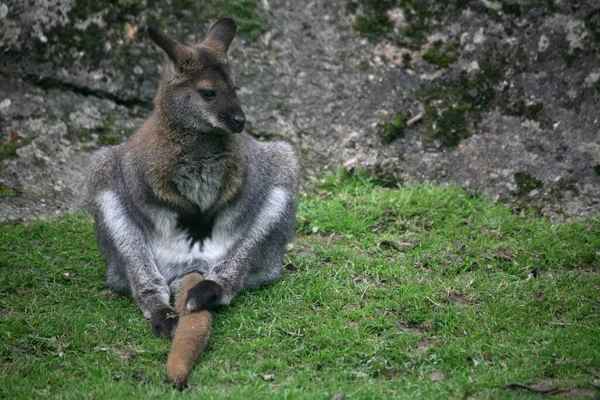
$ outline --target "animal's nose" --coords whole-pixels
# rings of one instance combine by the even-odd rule
[[[230,119],[233,130],[238,133],[242,131],[244,127],[246,119],[245,118],[244,114],[237,113],[232,115]]]

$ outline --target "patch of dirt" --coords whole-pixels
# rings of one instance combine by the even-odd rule
[[[409,332],[426,332],[430,330],[431,330],[432,326],[431,322],[415,323],[407,323],[399,322],[397,323],[400,329],[400,331]]]
[[[466,305],[470,304],[470,300],[466,297],[465,296],[458,293],[450,293],[448,296],[448,301],[453,304],[460,305]]]

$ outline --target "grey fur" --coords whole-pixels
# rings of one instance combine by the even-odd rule
[[[282,142],[260,142],[245,133],[234,133],[219,119],[228,112],[244,116],[232,88],[233,81],[228,74],[216,84],[223,96],[222,103],[205,103],[193,93],[196,82],[210,82],[217,75],[206,72],[204,61],[195,66],[188,56],[200,52],[199,60],[206,60],[206,54],[216,55],[221,71],[228,71],[225,53],[229,43],[219,44],[217,35],[206,45],[188,47],[164,38],[160,32],[152,31],[152,35],[169,44],[168,50],[175,49],[186,56],[184,68],[175,64],[179,56],[169,55],[174,64],[165,70],[155,102],[155,111],[133,136],[121,145],[101,149],[93,155],[89,188],[89,210],[94,215],[96,234],[108,267],[107,284],[117,290],[130,292],[146,318],[169,306],[170,296],[178,287],[183,276],[194,271],[219,284],[224,290],[219,304],[227,304],[244,288],[254,289],[265,283],[276,281],[281,277],[284,251],[294,234],[299,168],[297,158],[291,146]],[[202,242],[195,242],[177,226],[177,216],[190,210],[210,214],[214,219],[213,230]],[[223,40],[232,34],[231,21],[221,26]],[[221,107],[217,113],[209,107]]]

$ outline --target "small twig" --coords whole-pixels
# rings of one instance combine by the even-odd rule
[[[427,296],[425,296],[425,298],[435,305],[439,307],[443,307],[442,306],[441,304],[436,302],[429,297]]]
[[[423,117],[423,112],[420,112],[415,116],[410,119],[406,122],[406,126],[409,127],[415,124],[420,121]]]
[[[531,391],[535,393],[542,394],[542,395],[555,394],[566,391],[566,389],[559,387],[557,387],[549,389],[541,389],[526,385],[525,385],[518,383],[512,383],[503,387],[506,389],[523,389]]]
[[[592,330],[598,330],[597,328],[593,327],[591,327],[579,324],[572,323],[558,322],[553,322],[552,320],[551,324],[559,326],[570,326],[584,328]]]

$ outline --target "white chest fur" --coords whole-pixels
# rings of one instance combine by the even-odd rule
[[[224,259],[235,248],[242,252],[254,246],[271,231],[272,227],[283,217],[289,197],[285,189],[273,188],[261,204],[259,213],[251,213],[246,209],[231,209],[222,211],[215,220],[211,234],[201,244],[195,241],[194,245],[186,232],[177,227],[177,212],[164,208],[156,208],[148,214],[153,221],[154,229],[145,232],[133,223],[119,199],[112,191],[103,192],[98,199],[104,217],[104,221],[118,249],[124,254],[132,255],[139,251],[146,249],[150,252],[161,275],[168,280],[177,276],[185,269],[199,262],[203,263],[209,270]],[[242,220],[249,217],[252,220]]]
[[[194,263],[200,259],[210,265],[214,265],[223,259],[238,239],[237,235],[232,235],[226,227],[227,225],[223,218],[217,218],[210,237],[205,238],[202,243],[198,242],[193,243],[187,232],[183,231],[177,227],[177,214],[171,210],[160,209],[153,216],[155,224],[155,231],[150,235],[149,246],[153,254],[159,270],[165,276],[172,274],[170,269],[177,268]]]

